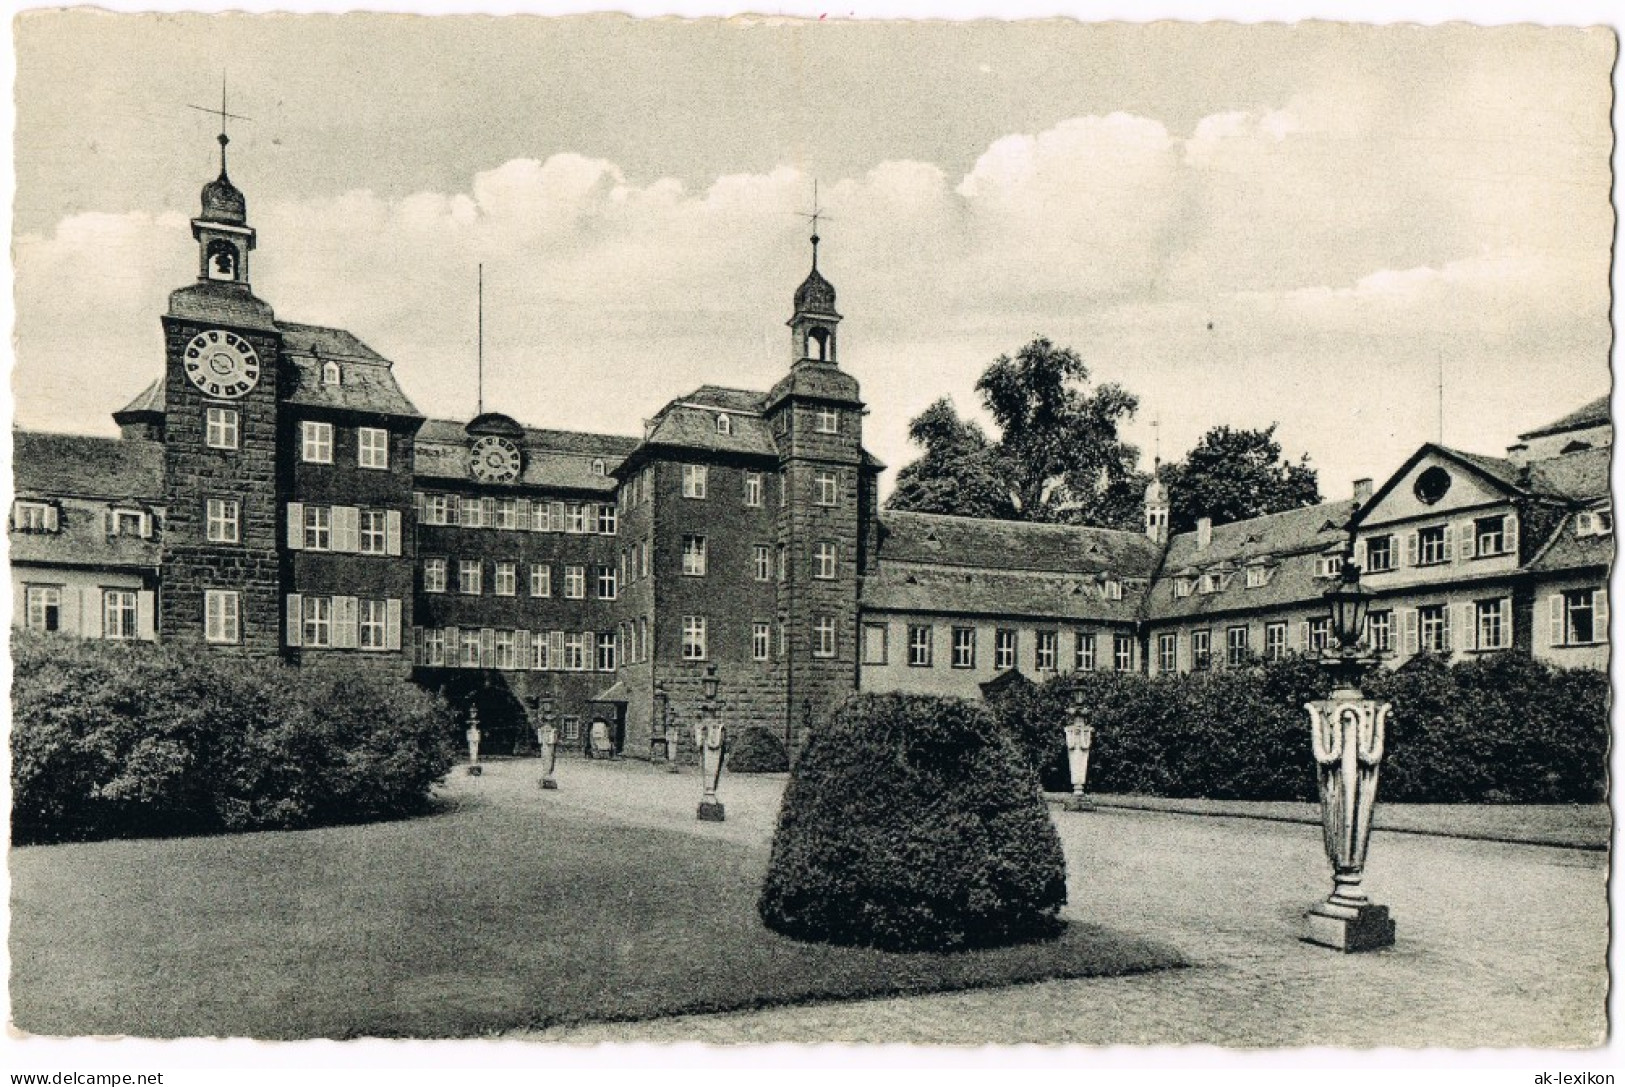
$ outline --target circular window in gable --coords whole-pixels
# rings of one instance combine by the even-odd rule
[[[1447,493],[1451,485],[1451,476],[1441,467],[1433,466],[1421,473],[1416,480],[1414,487],[1414,493],[1418,500],[1425,504],[1432,505],[1441,500]]]

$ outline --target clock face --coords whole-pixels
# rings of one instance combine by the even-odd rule
[[[196,387],[211,397],[238,398],[252,390],[258,382],[261,368],[257,352],[246,340],[229,331],[209,330],[196,335],[184,350],[183,363],[188,377]]]
[[[475,479],[488,482],[507,482],[517,478],[521,468],[521,458],[519,450],[510,440],[494,435],[488,435],[477,440],[471,450],[471,472]]]

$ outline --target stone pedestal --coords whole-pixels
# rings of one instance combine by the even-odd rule
[[[1390,918],[1388,907],[1369,903],[1359,906],[1342,905],[1328,901],[1316,904],[1305,915],[1305,941],[1347,952],[1369,951],[1391,946],[1395,943],[1396,923]]]
[[[1070,812],[1091,812],[1095,810],[1095,806],[1084,798],[1081,794],[1074,794],[1063,803],[1063,810]]]
[[[478,764],[473,764],[468,766],[466,771],[468,776],[481,776],[483,772],[482,766]]]
[[[709,801],[702,801],[697,810],[697,817],[699,821],[725,822],[725,807],[721,802]]]

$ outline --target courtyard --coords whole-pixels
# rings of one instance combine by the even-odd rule
[[[1605,1037],[1607,852],[1379,830],[1373,840],[1367,884],[1399,921],[1397,946],[1351,957],[1298,942],[1299,916],[1329,885],[1318,827],[1301,823],[1121,808],[1055,814],[1069,869],[1068,935],[1053,943],[963,956],[903,956],[801,945],[761,931],[753,910],[785,776],[724,776],[725,823],[697,823],[698,776],[634,762],[560,764],[558,792],[539,791],[535,760],[505,760],[447,779],[437,812],[422,819],[303,832],[35,847],[12,851],[12,991],[16,1026],[36,1033],[261,1036],[493,1036],[580,1044],[600,1041],[1209,1044],[1233,1046],[1592,1046]],[[1324,996],[1333,987],[1352,996],[1329,1015]]]

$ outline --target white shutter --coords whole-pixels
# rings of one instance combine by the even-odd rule
[[[461,629],[455,626],[446,628],[444,636],[445,640],[445,648],[443,652],[443,662],[446,667],[458,667],[462,666]]]
[[[1515,644],[1513,625],[1513,616],[1510,597],[1503,597],[1499,602],[1501,637],[1498,648],[1509,648]]]
[[[1561,593],[1552,593],[1549,598],[1549,612],[1550,622],[1549,633],[1551,646],[1557,646],[1564,644],[1565,638],[1565,622],[1563,597]]]
[[[396,510],[387,510],[386,515],[386,534],[385,551],[386,555],[397,556],[401,555],[402,537],[402,522],[401,513]]]
[[[103,617],[103,593],[99,587],[85,587],[80,590],[81,602],[79,634],[84,638],[101,638],[104,632]]]
[[[1459,605],[1459,620],[1457,624],[1459,648],[1463,650],[1470,650],[1480,648],[1478,644],[1478,628],[1475,603],[1469,602]],[[1486,646],[1482,648],[1494,648],[1491,646]]]
[[[290,647],[302,647],[302,595],[290,593],[286,599],[286,645]]]
[[[1519,552],[1518,527],[1518,517],[1514,514],[1508,514],[1503,518],[1504,546],[1507,552],[1516,557]]]
[[[286,543],[289,550],[302,550],[304,546],[304,504],[299,502],[289,502],[286,507],[287,514]]]
[[[461,524],[461,513],[462,499],[453,495],[445,495],[446,516],[445,523],[454,526]]]
[[[402,616],[401,601],[395,598],[385,600],[385,649],[398,652],[401,648],[401,620]]]
[[[1403,609],[1405,650],[1408,655],[1416,655],[1420,650],[1419,623],[1419,616],[1417,610],[1413,608]]]
[[[1453,646],[1451,638],[1451,607],[1446,603],[1440,607],[1440,643],[1442,651],[1449,652]]]
[[[1366,540],[1359,540],[1355,547],[1355,561],[1361,571],[1364,572],[1368,571],[1369,566],[1367,554]]]
[[[1594,599],[1594,640],[1601,642],[1609,640],[1608,625],[1609,621],[1607,591],[1606,586],[1595,590]]]
[[[531,503],[529,499],[521,498],[516,500],[515,528],[522,530],[531,528]]]
[[[1419,537],[1417,532],[1413,531],[1406,534],[1406,565],[1415,567],[1419,562]]]
[[[561,501],[550,502],[550,530],[554,532],[561,532],[565,530],[565,503]]]
[[[1458,545],[1455,561],[1460,562],[1475,557],[1476,550],[1475,527],[1474,522],[1469,520],[1456,525],[1456,532],[1458,539]]]
[[[564,652],[564,631],[551,631],[550,636],[550,668],[557,670],[563,668]]]
[[[359,551],[359,511],[358,507],[336,506],[332,508],[332,549],[337,552],[354,553]]]
[[[1310,648],[1310,621],[1304,620],[1299,623],[1299,639],[1296,647],[1299,651],[1308,652]]]
[[[488,528],[495,527],[496,522],[495,513],[495,501],[493,497],[487,496],[479,498],[480,508],[480,518],[482,526]]]
[[[1455,549],[1453,545],[1455,533],[1449,524],[1442,526],[1443,562],[1455,562]]]
[[[413,509],[415,520],[421,523],[424,519],[425,513],[425,496],[423,492],[414,492],[413,497]]]
[[[347,649],[355,649],[359,641],[359,610],[357,597],[333,597],[332,606],[332,644],[334,648]]]
[[[153,521],[151,513],[143,511],[140,516],[140,534],[142,538],[150,538],[152,534],[152,529]]]
[[[488,668],[494,666],[495,652],[495,632],[493,628],[483,628],[480,632],[480,666]]]
[[[151,590],[138,590],[137,595],[137,637],[143,640],[155,640],[155,613],[156,593]]]
[[[46,505],[44,512],[44,526],[47,531],[51,532],[55,532],[59,530],[59,508],[56,504],[52,503]]]

